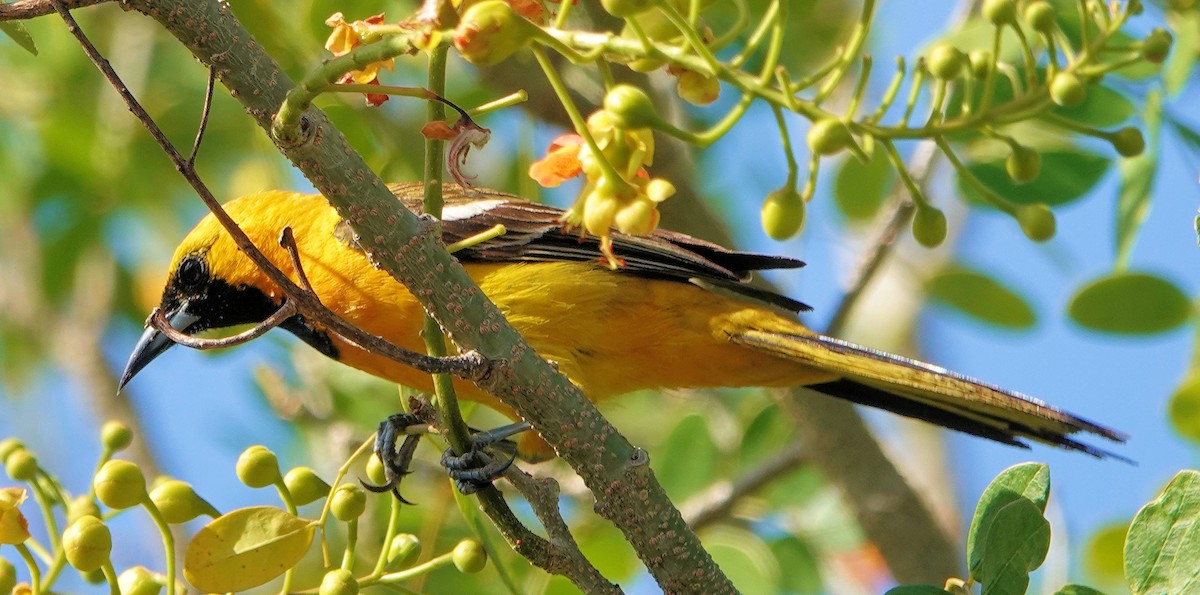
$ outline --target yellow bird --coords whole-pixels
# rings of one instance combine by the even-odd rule
[[[614,233],[614,248],[626,266],[614,271],[600,264],[597,239],[562,230],[559,210],[495,191],[447,185],[442,224],[446,244],[469,237],[503,222],[508,233],[456,253],[470,275],[540,355],[553,362],[595,402],[646,388],[797,386],[1021,447],[1025,438],[1102,457],[1114,455],[1070,437],[1078,431],[1124,442],[1125,435],[1016,393],[927,364],[820,335],[803,326],[790,314],[808,309],[804,304],[744,283],[753,270],[803,267],[796,259],[733,251],[681,234],[661,230],[642,238]],[[292,227],[303,268],[323,304],[360,328],[410,350],[422,352],[423,309],[405,287],[369,263],[349,228],[322,196],[275,190],[231,200],[225,208],[260,249],[283,270],[290,270],[288,256],[276,241],[284,227]],[[160,307],[175,328],[186,333],[263,321],[282,305],[284,294],[240,251],[211,214],[186,236],[174,255]],[[390,381],[428,391],[433,389],[429,375],[363,350],[297,315],[280,325],[330,358]],[[150,327],[136,346],[120,382],[122,386],[174,342]],[[514,417],[513,411],[468,382],[457,382],[461,397],[482,402]],[[393,192],[409,209],[420,210],[420,184],[392,185]]]

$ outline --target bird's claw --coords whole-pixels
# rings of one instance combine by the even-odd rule
[[[383,465],[385,476],[385,483],[378,485],[359,480],[363,487],[370,491],[378,493],[390,491],[400,502],[412,505],[399,493],[399,485],[404,476],[410,473],[410,465],[420,438],[419,434],[409,434],[407,431],[410,427],[427,424],[412,413],[399,413],[390,416],[380,424],[377,432],[374,453]],[[396,445],[402,435],[406,437],[398,449]]]
[[[519,422],[488,431],[472,434],[470,450],[459,456],[449,449],[443,453],[441,464],[445,467],[461,493],[470,495],[477,492],[490,485],[512,465],[517,456],[515,444],[504,440],[517,433],[531,429],[527,422]],[[484,450],[498,444],[509,455],[502,458],[494,458]]]

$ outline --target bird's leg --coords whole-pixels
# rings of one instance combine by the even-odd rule
[[[491,484],[494,480],[501,476],[515,460],[517,455],[515,445],[504,439],[532,428],[528,422],[518,422],[487,431],[472,434],[470,449],[461,455],[455,455],[453,451],[448,449],[442,456],[441,463],[447,470],[460,492],[464,494],[472,494]],[[503,458],[495,459],[484,451],[489,447],[500,442],[505,451],[512,451]]]
[[[398,500],[406,504],[413,504],[403,498],[399,491],[399,485],[402,478],[410,472],[409,468],[422,431],[413,432],[414,428],[420,427],[429,428],[428,424],[413,413],[399,413],[390,416],[380,424],[376,436],[374,452],[382,464],[385,472],[385,484],[377,485],[361,482],[364,488],[377,493],[391,491]],[[405,436],[403,443],[397,448],[400,436]]]

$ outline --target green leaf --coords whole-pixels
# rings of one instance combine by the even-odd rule
[[[1068,308],[1069,316],[1083,327],[1104,332],[1120,334],[1153,334],[1177,328],[1188,320],[1192,307],[1189,297],[1174,284],[1156,275],[1136,272],[1120,272],[1099,278],[1082,287],[1071,299]]]
[[[1115,126],[1129,119],[1134,114],[1134,105],[1122,94],[1108,87],[1102,86],[1092,86],[1088,88],[1085,100],[1078,105],[1067,107],[1058,107],[1054,109],[1053,113],[1089,127],[1104,128]]]
[[[1120,190],[1117,203],[1117,221],[1116,232],[1117,262],[1127,263],[1137,230],[1141,227],[1149,211],[1152,186],[1158,165],[1158,138],[1161,125],[1161,94],[1152,91],[1147,98],[1143,116],[1147,138],[1146,149],[1142,155],[1120,160],[1118,164],[1120,175]]]
[[[776,559],[778,566],[786,571],[782,573],[782,591],[792,593],[821,593],[826,591],[822,580],[818,558],[807,544],[793,536],[789,536],[772,542],[768,545]]]
[[[698,414],[692,414],[683,418],[674,428],[661,447],[662,454],[654,458],[652,464],[656,474],[673,499],[685,498],[700,490],[708,484],[715,473],[719,452],[713,441],[705,418]]]
[[[706,531],[703,541],[705,549],[731,581],[739,592],[749,594],[771,594],[780,592],[782,571],[769,547],[758,535],[743,529],[726,526],[718,526]]]
[[[884,595],[949,595],[949,592],[941,588],[931,585],[906,585],[893,588],[887,591]]]
[[[1042,508],[1027,498],[1018,498],[997,511],[982,544],[982,553],[978,568],[972,571],[972,576],[984,585],[982,595],[1024,595],[1028,588],[1030,573],[1041,565],[1048,551],[1050,542],[1050,523],[1042,516]]]
[[[782,413],[778,405],[772,403],[760,411],[751,421],[743,432],[739,450],[739,462],[744,467],[748,467],[772,455],[778,454],[786,441],[792,434],[793,428],[788,423],[786,414]]]
[[[1123,547],[1129,526],[1127,522],[1108,524],[1100,528],[1088,539],[1083,552],[1083,562],[1089,576],[1105,584],[1116,583],[1123,583],[1124,575]]]
[[[1055,595],[1105,595],[1103,592],[1083,585],[1069,584],[1061,588],[1055,592]]]
[[[1137,513],[1129,530],[1125,546],[1125,573],[1129,588],[1136,595],[1155,593],[1194,593],[1200,591],[1200,472],[1185,469],[1176,475],[1158,498],[1148,504]]]
[[[926,291],[930,299],[951,307],[975,319],[1001,327],[1020,329],[1033,327],[1037,320],[1034,310],[1020,294],[987,275],[956,264],[946,268],[927,282]]]
[[[1041,153],[1042,162],[1041,173],[1035,180],[1024,184],[1015,183],[1006,172],[1003,159],[968,164],[967,169],[986,186],[1003,198],[1016,204],[1026,204],[1043,203],[1050,206],[1062,205],[1080,198],[1093,188],[1109,169],[1111,162],[1108,158],[1081,151],[1045,151]],[[958,182],[961,193],[975,204],[987,205],[982,198],[960,175]]]
[[[1182,436],[1196,442],[1200,442],[1200,371],[1193,371],[1174,392],[1170,399],[1168,407],[1169,418],[1173,428]]]
[[[1000,510],[1015,501],[1023,499],[1029,500],[1040,512],[1044,511],[1049,494],[1050,480],[1048,465],[1030,462],[1016,465],[1004,470],[990,483],[981,496],[974,514],[967,538],[968,568],[973,574],[979,565],[988,531],[993,525]]]
[[[1175,96],[1186,87],[1191,78],[1191,74],[1196,62],[1198,55],[1194,49],[1200,45],[1200,12],[1193,10],[1178,10],[1170,13],[1175,20],[1170,30],[1174,36],[1173,50],[1168,58],[1163,72],[1164,86],[1169,95]]]
[[[313,539],[316,522],[297,517],[281,509],[267,506],[261,506],[234,510],[215,519],[199,531],[188,545],[184,561],[185,579],[202,592],[224,593],[244,590],[264,584],[298,563],[307,551]]]
[[[896,175],[883,150],[875,150],[866,164],[849,155],[840,162],[835,179],[835,201],[842,214],[852,222],[859,222],[869,221],[878,211],[895,179]]]
[[[22,47],[36,57],[38,53],[36,45],[32,36],[21,22],[14,21],[0,21],[0,32],[4,33]]]

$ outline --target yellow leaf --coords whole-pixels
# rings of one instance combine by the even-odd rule
[[[224,593],[244,590],[261,585],[280,575],[299,561],[312,543],[316,522],[297,517],[279,508],[262,506],[239,509],[218,517],[198,532],[186,549],[184,563],[184,577],[200,591]]]

